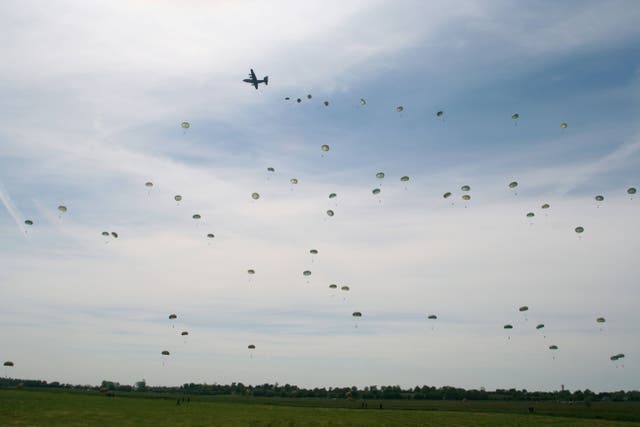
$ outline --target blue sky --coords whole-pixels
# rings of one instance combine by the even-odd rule
[[[640,92],[638,6],[635,2],[541,2],[527,6],[505,2],[348,2],[211,5],[207,2],[154,3],[61,1],[54,10],[30,1],[0,5],[4,66],[0,73],[0,193],[4,207],[0,215],[0,359],[15,361],[12,376],[94,384],[105,378],[130,384],[144,377],[151,385],[191,382],[295,383],[306,386],[417,384],[487,387],[630,389],[640,384],[637,274],[634,255],[640,247],[637,219],[640,198],[630,198],[625,189],[640,186],[638,124]],[[241,81],[251,67],[271,82],[257,91]],[[347,296],[328,290],[331,283],[351,286]],[[610,354],[626,353],[624,367],[609,362]],[[469,203],[460,200],[464,184],[471,186]],[[103,239],[101,231],[118,231],[119,239]],[[173,352],[164,367],[159,351]],[[185,328],[190,334],[186,344],[177,333]],[[350,313],[363,312],[356,328]],[[511,340],[501,327],[512,322]],[[546,339],[534,328],[545,322]],[[594,319],[607,317],[602,332]],[[527,321],[517,310],[529,305]],[[554,360],[547,346],[560,346]],[[62,215],[55,208],[61,203],[70,208]],[[174,329],[166,317],[178,313]],[[187,132],[179,127],[185,119],[192,124]],[[517,195],[506,186],[518,180]],[[246,346],[257,345],[251,359]],[[572,230],[585,226],[581,238]]]

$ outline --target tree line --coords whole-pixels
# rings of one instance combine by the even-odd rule
[[[483,389],[467,389],[448,386],[437,387],[424,385],[411,388],[403,388],[398,385],[391,386],[341,387],[304,388],[288,384],[277,384],[245,385],[241,383],[224,384],[186,383],[181,386],[150,386],[143,380],[131,385],[120,384],[119,382],[105,380],[99,385],[77,385],[52,381],[5,378],[0,378],[0,388],[44,388],[110,392],[146,392],[197,395],[234,395],[259,397],[318,398],[343,399],[394,399],[417,400],[481,400],[516,401],[640,401],[640,391],[634,390],[629,391],[595,392],[588,389],[572,391],[568,390],[556,391],[529,391],[525,389],[498,389],[491,391]]]

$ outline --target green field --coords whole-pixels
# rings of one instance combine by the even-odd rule
[[[209,397],[190,397],[191,402],[177,405],[175,397],[162,395],[142,395],[135,393],[123,393],[111,398],[100,394],[58,391],[0,390],[0,426],[254,426],[469,426],[536,426],[540,425],[561,426],[640,426],[640,422],[619,421],[622,419],[637,419],[640,407],[638,403],[595,402],[591,407],[558,403],[424,401],[417,402],[381,401],[385,409],[379,409],[378,402],[368,401],[368,409],[361,409],[362,402],[322,399],[266,399],[229,396]],[[526,413],[529,406],[537,408],[534,414]],[[402,409],[403,405],[415,404],[414,409]],[[346,405],[352,408],[338,407]]]

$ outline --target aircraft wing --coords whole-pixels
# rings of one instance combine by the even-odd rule
[[[257,80],[256,76],[253,69],[250,70],[250,75],[249,75],[251,79],[255,81],[256,80]]]
[[[258,83],[256,79],[254,77],[254,81],[253,84],[256,89],[258,89]]]

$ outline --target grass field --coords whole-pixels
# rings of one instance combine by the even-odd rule
[[[190,426],[426,426],[540,426],[640,426],[640,422],[630,422],[590,418],[578,418],[575,413],[568,416],[555,416],[525,413],[528,406],[540,407],[541,403],[532,405],[526,402],[441,402],[437,401],[419,402],[424,405],[422,409],[395,409],[392,401],[383,401],[385,409],[379,410],[376,402],[368,401],[369,409],[360,409],[361,402],[334,401],[323,399],[315,399],[305,402],[308,406],[289,406],[304,399],[273,399],[245,398],[230,396],[191,398],[191,402],[177,405],[175,398],[160,398],[152,396],[128,398],[126,394],[112,398],[96,394],[58,391],[0,390],[0,426]],[[639,406],[634,403],[605,403],[604,408],[587,408],[583,406],[575,410],[594,410],[590,415],[607,418],[607,410],[617,409],[609,415],[614,417],[622,413],[635,414]],[[327,406],[336,402],[352,404],[354,409]],[[323,402],[329,404],[322,408],[318,404]],[[554,412],[552,405],[545,411]],[[396,406],[405,402],[396,400]]]

